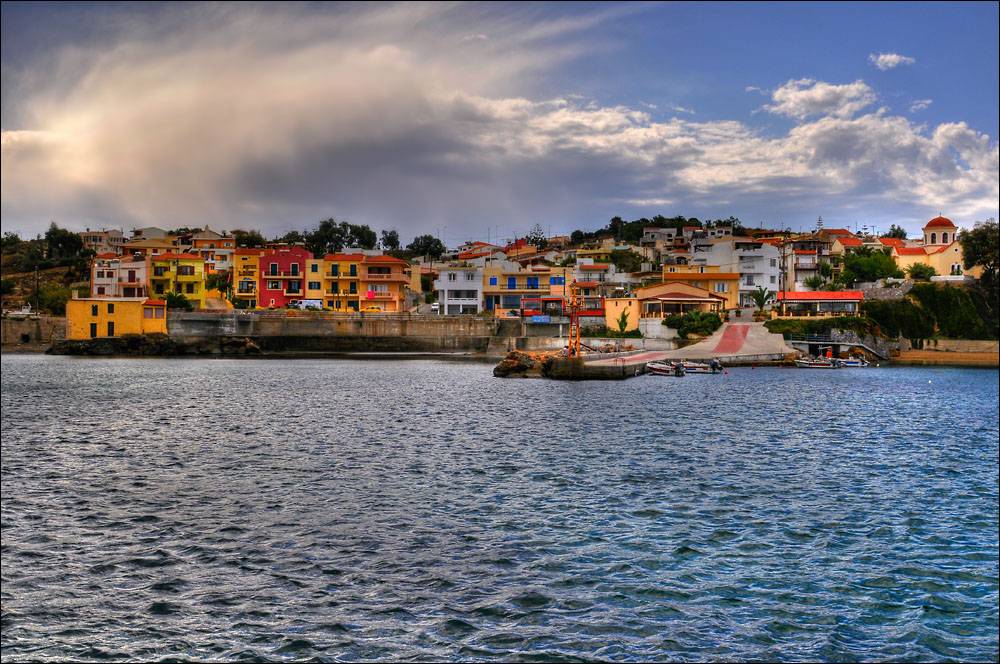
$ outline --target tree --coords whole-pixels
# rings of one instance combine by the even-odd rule
[[[570,236],[571,243],[574,245],[578,245],[582,243],[585,239],[585,235],[583,231],[579,230],[574,230]]]
[[[641,270],[641,264],[643,260],[642,256],[630,250],[613,250],[610,255],[611,261],[619,272],[635,272]]]
[[[887,232],[880,237],[889,238],[894,238],[898,239],[905,240],[907,236],[906,230],[900,226],[895,225],[897,224],[892,224]]]
[[[906,271],[909,277],[914,280],[927,281],[938,273],[934,267],[924,263],[914,263],[907,268]]]
[[[168,292],[165,298],[167,309],[181,309],[187,311],[193,311],[193,305],[184,294],[180,293]]]
[[[428,234],[416,237],[407,247],[408,251],[415,255],[429,257],[433,259],[438,259],[445,253],[446,249],[442,242],[437,238]]]
[[[237,247],[262,247],[268,242],[259,231],[255,230],[246,231],[237,229],[232,232]]]
[[[874,282],[884,278],[903,278],[903,274],[889,253],[882,251],[858,251],[844,256],[844,269],[842,273],[842,281],[850,286],[857,282]]]
[[[337,222],[333,217],[320,222],[317,228],[303,236],[303,240],[310,251],[316,256],[322,256],[328,253],[337,253],[346,247],[360,247],[366,249],[374,249],[377,242],[377,233],[366,225],[355,225],[345,221]]]
[[[998,251],[1000,251],[1000,233],[997,221],[992,218],[984,222],[977,222],[971,230],[963,230],[960,235],[959,240],[962,246],[964,268],[970,269],[976,266],[981,266],[983,270],[981,280],[986,288],[996,288],[998,267]]]
[[[768,303],[773,297],[774,293],[762,286],[758,286],[755,290],[750,293],[750,296],[758,310],[758,311],[762,311]]]
[[[401,246],[398,232],[395,230],[383,230],[381,233],[381,248],[386,251],[399,251]]]
[[[628,311],[623,309],[619,316],[617,320],[617,324],[618,330],[620,334],[624,335],[627,329],[628,325],[629,316]]]
[[[299,244],[305,242],[305,237],[303,233],[296,230],[292,230],[279,237],[275,238],[275,242],[285,244]]]
[[[817,275],[813,275],[805,279],[803,283],[808,288],[812,290],[817,290],[823,286],[825,282],[821,276]]]
[[[542,226],[537,222],[531,229],[525,239],[526,239],[529,245],[535,246],[538,250],[542,250],[547,246],[548,242]]]
[[[221,292],[224,293],[229,290],[230,284],[230,275],[225,272],[216,272],[206,276],[206,289],[210,290],[217,289]]]
[[[0,241],[0,247],[2,247],[2,253],[6,255],[9,254],[18,254],[23,243],[19,236],[13,232],[5,232]]]
[[[58,227],[53,221],[45,235],[46,249],[47,258],[54,260],[75,259],[79,257],[83,249],[83,240],[77,233]]]
[[[13,293],[16,285],[16,282],[12,279],[3,279],[0,283],[0,295],[9,295]]]

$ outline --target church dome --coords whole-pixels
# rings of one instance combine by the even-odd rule
[[[942,216],[938,216],[928,222],[923,228],[957,228],[951,220]]]

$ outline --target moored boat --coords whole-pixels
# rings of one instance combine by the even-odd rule
[[[824,358],[809,358],[805,359],[795,359],[795,365],[800,368],[819,369],[831,369],[838,368],[838,363]]]
[[[699,374],[716,374],[722,372],[722,366],[719,361],[713,359],[708,363],[685,361],[682,362],[686,373]]]
[[[647,371],[652,374],[660,376],[666,376],[681,377],[685,375],[685,370],[684,363],[680,362],[660,361],[646,363]]]

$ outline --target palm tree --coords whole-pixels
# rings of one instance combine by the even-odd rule
[[[761,286],[759,286],[749,294],[757,308],[758,312],[762,312],[764,308],[773,297],[774,293]]]
[[[619,316],[617,320],[617,324],[620,334],[624,335],[626,331],[628,324],[628,310],[623,310]]]

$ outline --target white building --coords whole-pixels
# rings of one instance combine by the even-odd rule
[[[112,229],[108,230],[94,231],[88,228],[86,231],[78,233],[82,240],[85,249],[89,249],[94,251],[96,255],[112,253],[120,256],[123,252],[124,239],[123,234],[120,230]]]
[[[722,236],[714,238],[704,238],[696,240],[692,247],[691,266],[717,266],[721,272],[736,272],[740,273],[739,298],[740,306],[753,306],[752,294],[759,286],[776,293],[779,289],[780,262],[781,254],[778,248],[770,244],[744,237]]]
[[[471,314],[479,313],[483,307],[483,267],[466,263],[439,268],[439,277],[434,283],[434,287],[437,292],[440,306],[439,311],[440,315]]]

